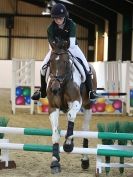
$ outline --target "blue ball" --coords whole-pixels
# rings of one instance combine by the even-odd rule
[[[130,92],[130,98],[133,98],[133,89],[131,89]]]
[[[31,97],[29,96],[25,96],[25,102],[26,104],[30,104],[31,102]]]
[[[22,94],[23,89],[21,88],[23,87],[20,86],[16,87],[16,96],[21,96]]]

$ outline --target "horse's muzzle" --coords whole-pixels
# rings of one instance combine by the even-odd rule
[[[60,78],[61,77],[56,77],[58,76],[54,77],[51,81],[50,87],[51,91],[54,95],[56,95],[60,94],[61,90],[62,79],[61,81]]]
[[[61,90],[60,83],[58,80],[54,80],[51,85],[51,91],[54,95],[58,95],[59,94]]]
[[[55,95],[58,95],[59,94],[61,89],[59,88],[61,87],[57,87],[52,89],[52,93]]]

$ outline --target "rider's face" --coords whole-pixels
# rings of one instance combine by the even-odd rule
[[[56,17],[58,18],[54,18],[55,23],[58,25],[62,25],[64,21],[64,17]]]

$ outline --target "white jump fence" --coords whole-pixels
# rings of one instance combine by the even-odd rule
[[[132,116],[133,114],[133,63],[129,62],[126,62],[127,66],[126,77],[126,89],[127,95],[126,99],[127,97],[126,102],[126,111],[129,116]]]
[[[85,148],[75,147],[73,151],[69,154],[91,154],[96,155],[96,173],[102,173],[102,168],[105,167],[113,167],[117,168],[121,167],[128,168],[126,167],[131,168],[133,167],[133,163],[127,163],[123,164],[117,163],[105,163],[102,161],[102,157],[108,156],[113,157],[123,157],[132,158],[133,156],[133,146],[131,145],[126,146],[118,145],[97,145],[97,147],[95,148]],[[51,145],[28,144],[21,144],[9,143],[8,140],[2,140],[1,138],[0,144],[0,148],[3,152],[4,149],[7,153],[3,153],[5,154],[1,156],[1,161],[6,161],[6,165],[8,166],[9,156],[8,158],[8,150],[14,150],[33,151],[48,152],[52,152],[53,148]],[[120,133],[102,132],[98,132],[78,131],[74,131],[74,137],[83,138],[92,138],[107,139],[111,139],[118,140],[116,139],[123,140],[133,140],[133,133]],[[47,136],[52,136],[52,132],[50,129],[46,129],[26,128],[4,127],[0,127],[0,133],[3,133],[8,134],[6,133],[15,134],[32,135]],[[65,136],[66,134],[66,130],[60,130],[60,136]],[[61,145],[60,149],[60,153],[64,153],[63,147]]]
[[[133,109],[130,104],[130,91],[133,87],[133,71],[132,73],[133,67],[133,63],[129,62],[124,62],[114,61],[112,62],[105,62],[103,63],[104,73],[104,81],[105,85],[104,92],[108,93],[106,94],[108,95],[103,95],[107,100],[111,99],[116,100],[121,100],[122,102],[122,112],[116,111],[115,110],[113,114],[123,114],[124,112],[124,102],[126,105],[126,112],[129,116],[130,115]],[[15,91],[16,87],[21,86],[29,86],[31,89],[31,96],[34,92],[35,72],[35,61],[32,59],[23,60],[19,59],[13,59],[12,62],[12,80],[11,97],[12,107],[12,111],[15,115],[16,108],[30,108],[31,115],[34,111],[34,104],[32,100],[30,105],[26,104],[27,105],[17,105],[15,100],[16,98]],[[124,76],[123,71],[123,65],[126,65],[126,77]],[[110,111],[109,113],[105,111],[106,112],[96,112],[96,114],[110,114]],[[121,92],[123,92],[123,84],[124,86],[124,93],[128,95],[120,95]]]
[[[115,61],[111,62],[105,62],[104,65],[104,73],[105,85],[104,92],[108,93],[107,94],[103,94],[104,96],[106,95],[105,99],[121,100],[122,102],[122,110],[121,114],[127,113],[130,117],[131,116],[133,115],[133,63],[129,61],[124,62],[118,61]],[[124,108],[125,105],[125,110]],[[115,113],[116,115],[116,112]]]
[[[106,62],[104,63],[105,67],[105,90],[108,92],[121,92],[122,86],[122,63],[117,61],[112,61],[114,62]],[[113,95],[112,97],[114,98]],[[116,99],[116,96],[115,97]]]

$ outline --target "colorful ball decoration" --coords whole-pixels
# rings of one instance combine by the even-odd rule
[[[133,98],[130,98],[130,106],[133,107]]]
[[[104,112],[105,110],[105,108],[106,104],[104,103],[96,103],[96,108],[97,112]]]
[[[48,112],[48,106],[46,105],[42,105],[42,112]]]
[[[46,98],[40,98],[40,100],[39,101],[44,105],[48,106],[49,104],[48,99]]]
[[[105,98],[102,97],[97,99],[97,103],[105,103],[106,99],[105,101]]]
[[[105,108],[106,112],[111,113],[115,112],[115,110],[112,104],[108,104],[108,106],[107,104]]]
[[[30,96],[31,95],[31,91],[30,87],[23,87],[23,91],[22,95],[25,96]]]
[[[114,109],[116,110],[120,110],[122,107],[122,101],[120,100],[114,100],[113,105]]]
[[[37,103],[37,109],[38,113],[42,113],[42,104],[39,100]]]
[[[96,113],[97,111],[96,106],[97,105],[93,104],[91,105],[92,113]]]
[[[37,103],[37,107],[38,113],[48,113],[49,103],[47,98],[40,98],[38,102]]]
[[[24,96],[20,96],[16,97],[16,105],[25,105],[25,100]]]
[[[42,113],[42,106],[37,106],[37,111],[38,113]]]
[[[133,98],[133,89],[130,89],[130,98]]]
[[[16,96],[21,96],[23,91],[22,87],[21,86],[17,86],[19,87],[16,87]]]
[[[30,104],[31,102],[31,97],[29,96],[25,96],[25,102],[26,104]]]
[[[130,106],[133,107],[133,89],[130,89]]]
[[[40,98],[40,100],[39,100],[42,104],[42,112],[46,112],[47,114],[48,111],[49,103],[47,98]]]
[[[26,103],[26,105],[31,103],[31,97],[30,99],[31,95],[31,88],[26,86],[20,86],[16,87],[16,105],[25,105]]]

